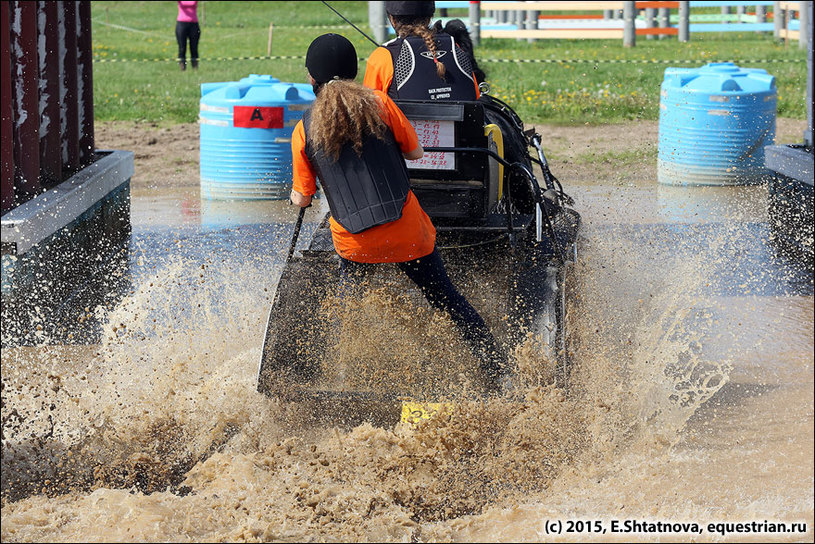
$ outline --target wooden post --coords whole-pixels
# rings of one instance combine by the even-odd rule
[[[525,11],[515,10],[514,13],[514,21],[517,29],[519,30],[524,28]],[[516,42],[521,42],[523,38],[516,38]]]
[[[471,1],[469,5],[470,36],[474,46],[480,46],[480,34],[481,18],[480,1]]]
[[[658,24],[659,28],[668,28],[670,25],[670,8],[658,8]],[[660,40],[667,38],[667,35],[659,35]]]
[[[721,9],[721,14],[724,15],[729,15],[731,12],[731,7],[729,6],[722,6]],[[729,24],[729,20],[723,18],[722,22],[725,24]]]
[[[91,9],[90,1],[86,0],[77,3],[77,14],[78,32],[77,43],[78,71],[77,78],[80,88],[78,92],[79,140],[79,166],[83,168],[95,160],[95,134],[93,96],[93,76]]]
[[[656,12],[656,8],[645,8],[645,14],[646,28],[654,28],[655,26]],[[648,35],[646,40],[652,40],[656,37],[653,35]]]
[[[268,34],[267,51],[267,57],[271,56],[272,47],[273,31],[273,22],[270,22]]]
[[[537,29],[537,25],[538,17],[539,12],[530,10],[525,12],[526,14],[525,28],[528,30],[533,30]],[[529,43],[534,43],[536,38],[528,38],[527,41]]]
[[[1,165],[0,192],[0,212],[4,213],[14,207],[15,203],[14,170],[15,170],[13,144],[13,117],[11,77],[2,77],[0,82],[0,126],[2,133]],[[3,74],[11,74],[10,16],[8,6],[4,5],[0,11],[0,68]]]
[[[780,37],[781,31],[784,27],[784,19],[783,12],[780,1],[775,1],[773,6],[774,22],[774,37],[778,40]]]
[[[738,23],[744,23],[745,7],[744,5],[738,5],[736,8],[736,13],[738,17]]]
[[[623,43],[624,47],[634,47],[636,44],[636,32],[635,23],[636,9],[634,1],[624,1],[623,18],[624,26]]]
[[[78,90],[77,19],[77,4],[73,2],[63,2],[64,12],[63,20],[65,37],[64,41],[65,55],[62,67],[62,89],[65,93],[61,111],[65,129],[62,135],[63,163],[63,177],[68,177],[81,169],[79,155],[79,101]]]
[[[782,24],[782,28],[784,31],[784,41],[785,47],[789,44],[789,20],[791,16],[790,14],[790,10],[784,9],[782,8],[780,11],[780,17]]]
[[[688,42],[690,38],[689,24],[690,8],[688,1],[679,1],[679,18],[678,41],[684,43]]]
[[[12,84],[14,176],[14,189],[20,203],[20,197],[32,196],[40,192],[41,186],[39,179],[39,123],[38,60],[37,3],[18,0],[2,4],[2,8],[10,11],[11,24],[1,31],[11,33],[10,41],[12,61]],[[4,141],[3,148],[10,144]]]
[[[384,1],[371,1],[368,3],[369,11],[369,25],[377,42],[381,44],[387,41],[388,32],[387,30],[388,20]]]
[[[756,5],[755,10],[756,8],[756,23],[766,23],[766,6],[762,5]],[[757,35],[761,33],[761,31],[756,31]]]
[[[48,186],[62,181],[62,166],[59,88],[60,89],[59,55],[45,53],[50,51],[59,52],[59,13],[60,6],[58,2],[40,1],[38,7],[39,36],[41,48],[39,59],[39,86],[41,99],[40,167],[40,174],[43,185]]]

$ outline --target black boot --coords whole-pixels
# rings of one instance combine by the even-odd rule
[[[185,71],[186,69],[186,64],[185,60],[179,60],[178,63],[179,67],[181,71]]]
[[[503,396],[514,393],[515,385],[514,374],[509,367],[509,359],[506,353],[501,346],[494,344],[487,350],[482,351],[480,358],[481,360],[481,370],[484,377],[484,381],[486,392],[488,396]]]

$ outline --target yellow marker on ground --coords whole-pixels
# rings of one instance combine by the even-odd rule
[[[427,420],[439,414],[450,413],[452,405],[448,403],[437,403],[419,402],[403,401],[402,405],[401,422],[408,423],[414,425],[422,420]]]

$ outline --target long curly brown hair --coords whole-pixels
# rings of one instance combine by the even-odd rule
[[[436,66],[437,76],[442,79],[445,79],[446,68],[443,63],[439,62],[437,58],[437,50],[434,32],[429,26],[430,18],[412,19],[405,19],[394,16],[390,16],[392,24],[397,35],[403,39],[409,36],[417,36],[423,39],[428,50],[432,53]]]
[[[371,134],[383,140],[386,129],[386,125],[380,114],[381,110],[378,100],[373,91],[351,80],[334,80],[320,86],[311,109],[311,117],[309,139],[313,146],[335,160],[339,158],[341,150],[350,141],[357,155],[361,155],[363,140]]]

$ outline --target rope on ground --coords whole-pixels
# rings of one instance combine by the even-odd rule
[[[332,25],[275,25],[275,30],[305,30],[309,29],[324,30],[334,30],[351,29],[350,25],[346,24],[336,24]],[[120,30],[165,38],[167,35],[158,31],[148,31],[122,25],[94,19],[93,23],[99,24]],[[258,29],[244,29],[241,33],[232,35],[238,35],[246,32],[261,31],[266,31],[266,28],[260,28]],[[219,39],[223,39],[226,36],[219,36]]]
[[[734,62],[738,64],[761,64],[806,62],[806,57],[795,59],[741,59],[713,60],[705,59],[683,60],[647,59],[514,59],[486,58],[478,59],[480,63],[550,64],[688,64],[718,62]],[[305,60],[305,55],[275,55],[271,56],[251,56],[200,58],[201,62],[235,61],[254,60]],[[178,58],[142,58],[138,59],[128,58],[105,58],[95,57],[92,62],[97,63],[156,62],[176,62]],[[359,62],[364,62],[368,59],[360,57]]]
[[[205,62],[228,61],[253,60],[302,60],[306,57],[302,55],[279,55],[277,56],[253,56],[231,57],[223,57],[211,58],[201,57],[198,61]],[[134,59],[124,58],[120,59],[116,58],[96,58],[92,59],[94,63],[122,63],[133,62],[137,63],[156,62],[177,62],[179,59],[175,57],[171,58],[148,58]]]
[[[690,60],[652,59],[509,59],[489,58],[477,59],[481,63],[486,62],[503,63],[562,64],[677,64],[700,63],[735,62],[739,64],[760,63],[788,63],[803,62],[807,60],[803,57],[799,59],[757,59],[717,60],[698,59]]]

